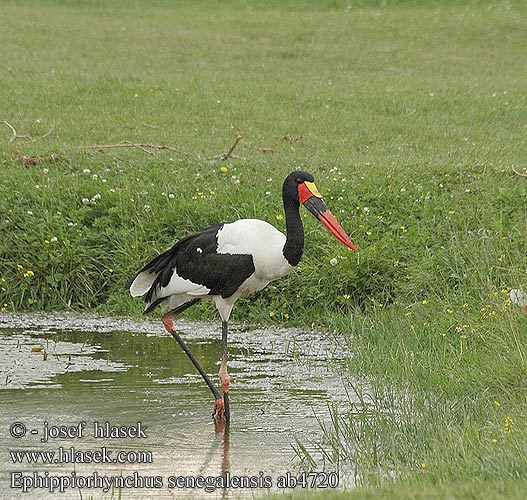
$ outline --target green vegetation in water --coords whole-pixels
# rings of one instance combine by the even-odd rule
[[[526,9],[523,2],[340,2],[205,2],[108,2],[5,2],[2,72],[2,120],[10,124],[0,128],[0,287],[2,310],[46,310],[70,308],[117,314],[140,314],[141,306],[127,295],[123,285],[139,266],[184,235],[222,220],[257,216],[284,230],[280,183],[288,172],[299,167],[312,172],[327,203],[360,249],[358,257],[337,244],[311,217],[306,217],[306,249],[300,268],[253,299],[238,302],[233,321],[318,324],[346,336],[354,356],[349,359],[350,375],[371,379],[371,394],[359,394],[365,403],[350,403],[348,412],[336,413],[326,435],[334,451],[328,460],[354,462],[364,498],[403,497],[409,493],[424,497],[492,497],[491,490],[516,499],[527,477],[525,399],[527,395],[525,353],[526,314],[507,298],[510,288],[527,288],[526,179],[512,172],[524,169],[527,116]],[[217,317],[213,307],[204,304],[188,312],[189,317]],[[243,136],[230,158],[220,160],[239,132]],[[127,146],[103,149],[82,148],[99,144]],[[167,145],[174,149],[147,148],[130,144]]]

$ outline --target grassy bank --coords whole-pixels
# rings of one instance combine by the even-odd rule
[[[326,429],[334,459],[358,464],[358,481],[374,498],[414,491],[470,491],[474,498],[502,484],[512,492],[527,475],[525,448],[525,338],[527,315],[507,299],[510,288],[527,288],[526,179],[518,175],[526,165],[527,112],[525,55],[527,11],[522,2],[421,2],[417,5],[395,2],[221,2],[108,2],[3,2],[0,12],[3,46],[1,96],[0,123],[0,288],[2,310],[44,310],[70,308],[114,314],[141,314],[141,305],[129,298],[122,287],[137,268],[185,234],[221,220],[258,216],[285,230],[281,204],[281,182],[288,172],[299,167],[311,171],[328,204],[361,251],[357,257],[329,237],[310,216],[306,218],[306,253],[296,273],[272,285],[255,300],[239,301],[232,320],[323,326],[346,338],[354,355],[349,360],[350,379],[369,377],[372,394],[353,395],[348,409],[335,411],[334,428]],[[187,314],[215,318],[214,308],[203,305]],[[220,160],[239,134],[243,135],[231,158]],[[391,487],[386,477],[396,477],[398,486]],[[164,150],[143,145],[171,146]],[[101,144],[121,147],[92,148]]]

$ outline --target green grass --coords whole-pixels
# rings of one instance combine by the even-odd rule
[[[507,300],[509,288],[527,288],[527,181],[511,171],[525,169],[527,129],[526,7],[523,2],[372,2],[310,1],[148,2],[4,2],[0,8],[2,41],[0,121],[9,122],[20,134],[42,139],[17,138],[10,143],[11,129],[0,123],[0,301],[3,310],[93,309],[108,314],[140,314],[142,305],[128,297],[123,285],[139,266],[182,236],[218,221],[247,217],[263,218],[282,230],[281,181],[291,169],[311,170],[326,201],[361,251],[357,257],[333,240],[311,217],[306,218],[306,251],[298,270],[251,300],[240,301],[233,313],[233,321],[322,326],[344,338],[354,355],[349,358],[350,404],[334,413],[333,425],[325,429],[332,453],[327,459],[357,464],[357,481],[365,498],[459,498],[492,498],[491,490],[513,499],[527,478],[525,399],[527,395],[525,351],[526,314]],[[95,150],[80,147],[124,141],[173,146],[177,151],[130,148]],[[212,159],[228,150],[239,132],[243,137],[231,158],[221,163]],[[206,305],[189,310],[188,316],[216,318],[214,308]],[[352,380],[368,379],[369,393],[354,394]],[[283,141],[287,133],[300,140]]]

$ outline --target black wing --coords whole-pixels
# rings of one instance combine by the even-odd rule
[[[220,223],[205,229],[195,234],[186,237],[177,242],[173,247],[161,254],[150,262],[129,281],[128,288],[139,274],[146,271],[157,275],[145,298],[147,302],[151,301],[156,292],[167,286],[175,272],[179,276],[192,282],[206,287],[210,290],[209,295],[220,295],[224,298],[231,296],[239,287],[255,270],[252,256],[247,254],[221,254],[217,253],[218,242],[217,237],[218,233],[223,227],[225,223]],[[155,302],[159,303],[161,297],[156,297]]]

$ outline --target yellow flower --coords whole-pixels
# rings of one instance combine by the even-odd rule
[[[399,266],[399,262],[398,260],[393,263],[393,267],[397,267]]]
[[[451,215],[455,214],[455,210],[450,210],[449,209],[448,214]]]
[[[27,277],[31,277],[34,276],[34,272],[30,270],[26,270],[28,271],[24,272],[23,276],[27,278]]]
[[[351,296],[349,295],[351,294],[344,294],[343,297],[345,300],[349,300]]]
[[[274,317],[275,316],[275,312],[274,311],[270,311],[269,314],[270,317]]]
[[[407,230],[406,226],[402,225],[399,227],[399,231],[400,230],[404,232],[408,231]]]
[[[220,169],[220,172],[224,173],[224,174],[228,172],[228,168],[224,166],[223,165]]]
[[[371,231],[367,231],[366,235],[367,233],[367,236],[371,236],[372,234],[372,232]]]
[[[287,313],[285,313],[284,316],[285,319],[289,319],[289,314]]]
[[[492,443],[496,443],[499,441],[495,438],[492,438],[491,441]]]
[[[280,215],[276,215],[276,220],[279,220],[280,221],[284,219],[283,215],[279,214]]]
[[[453,314],[454,311],[452,309],[448,308],[446,312],[449,314]]]
[[[427,468],[427,464],[423,462],[422,464],[421,462],[421,467],[422,469],[426,469]]]
[[[425,298],[422,302],[423,306],[424,305],[428,304],[428,302]]]
[[[494,401],[494,405],[497,407],[500,407],[501,405],[502,404],[497,401]]]

